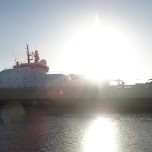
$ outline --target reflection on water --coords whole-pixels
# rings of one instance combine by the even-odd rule
[[[17,104],[10,104],[0,108],[1,115],[0,126],[0,152],[3,151],[13,152],[20,151],[33,151],[70,152],[133,152],[150,152],[152,149],[152,113],[123,113],[105,113],[101,112],[83,113],[79,112],[75,113],[68,113],[66,108],[65,110],[50,108],[35,107],[31,108],[22,107],[21,105]]]
[[[110,152],[116,152],[116,128],[114,124],[110,119],[102,117],[98,117],[91,125],[88,130],[88,131],[85,136],[84,147],[84,152],[99,152],[103,151]]]
[[[12,122],[10,121],[19,121],[24,119],[25,113],[24,109],[21,104],[17,103],[13,103],[15,104],[7,104],[4,106],[0,108],[0,122],[4,123],[2,124],[8,124]]]

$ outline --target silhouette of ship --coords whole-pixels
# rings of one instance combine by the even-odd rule
[[[101,105],[101,107],[130,107],[128,108],[137,107],[148,107],[146,108],[152,107],[152,79],[145,83],[138,84],[132,85],[127,85],[121,80],[114,80],[118,85],[110,85],[109,82],[98,85],[97,83],[93,83],[87,80],[81,75],[71,74],[68,75],[59,73],[53,74],[48,74],[49,68],[45,59],[40,60],[38,51],[33,52],[29,52],[29,48],[27,44],[26,50],[27,48],[27,63],[19,63],[17,60],[12,69],[6,69],[0,72],[0,104],[5,104],[8,102],[13,102],[28,103],[35,102],[45,104],[65,105],[80,104],[88,105],[92,106],[97,105]]]
[[[124,81],[117,79],[119,80],[111,80],[116,82],[116,85],[110,85],[109,82],[111,81],[109,81],[105,84],[100,86],[100,87],[98,90],[98,101],[102,103],[104,105],[113,107],[132,108],[152,108],[152,79],[149,79],[148,82],[142,83],[137,83],[133,85],[125,85]]]
[[[33,52],[29,52],[29,47],[28,45],[26,46],[27,52],[27,63],[19,63],[17,60],[16,63],[12,69],[6,69],[0,72],[0,103],[4,103],[16,101],[22,102],[24,103],[34,101],[44,103],[55,103],[55,104],[60,102],[63,104],[68,101],[72,101],[81,99],[85,98],[87,99],[96,98],[94,97],[96,90],[96,85],[91,83],[88,83],[82,76],[73,74],[69,75],[59,73],[53,74],[48,74],[49,68],[47,65],[47,61],[44,59],[40,60],[38,51]],[[31,61],[34,60],[33,62]]]

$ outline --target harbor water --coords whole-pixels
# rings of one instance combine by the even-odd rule
[[[56,109],[52,108],[24,108],[20,105],[17,104],[13,106],[5,106],[1,107],[0,128],[0,151],[6,151],[10,152],[14,151],[35,151],[42,152],[46,151],[57,152],[134,152],[148,152],[152,151],[152,113],[143,112],[141,113],[127,113],[117,112],[111,109],[105,112],[101,111],[79,111],[61,110],[61,108]]]

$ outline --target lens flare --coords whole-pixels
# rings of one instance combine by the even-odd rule
[[[61,88],[59,91],[60,95],[63,95],[64,93],[64,92]]]

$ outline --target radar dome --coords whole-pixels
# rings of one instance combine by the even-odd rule
[[[44,65],[47,65],[47,61],[44,59],[43,59],[38,62]]]

